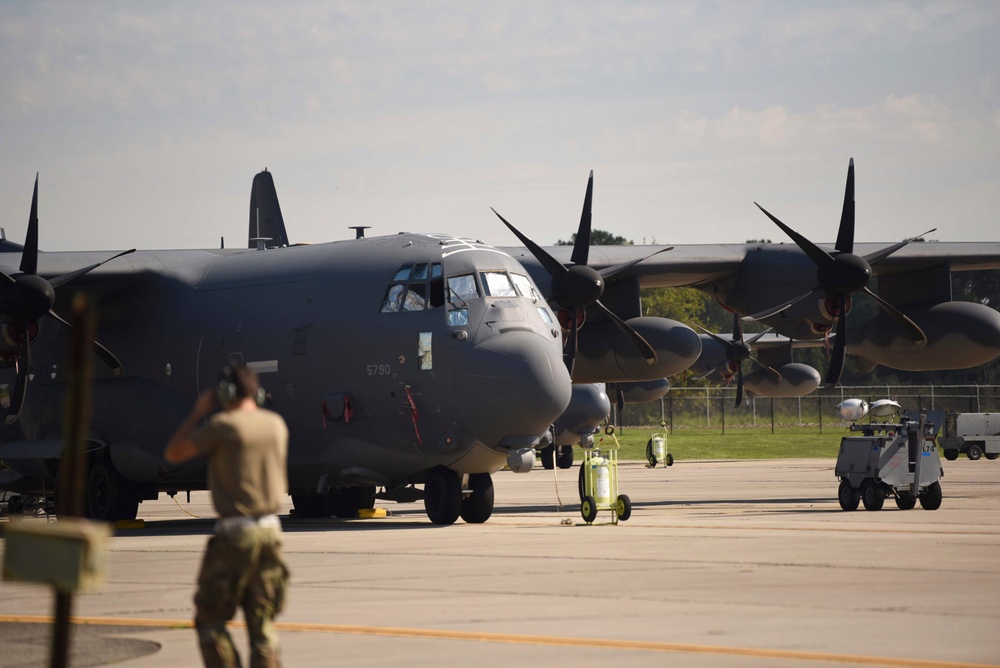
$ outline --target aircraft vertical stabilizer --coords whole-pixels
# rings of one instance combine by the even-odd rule
[[[288,246],[289,243],[274,184],[271,174],[266,169],[254,176],[251,193],[249,216],[248,248],[268,248]]]

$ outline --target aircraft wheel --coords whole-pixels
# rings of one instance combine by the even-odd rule
[[[134,485],[121,476],[107,457],[101,457],[92,463],[86,487],[86,516],[91,519],[109,522],[120,520],[131,520],[136,518],[140,497]]]
[[[309,519],[318,518],[327,518],[332,516],[334,511],[334,505],[337,500],[336,496],[329,494],[292,494],[291,497],[296,517]]]
[[[869,511],[877,511],[882,509],[885,498],[883,491],[875,481],[871,478],[864,480],[860,488],[861,498],[865,508]]]
[[[956,449],[944,449],[944,455],[947,461],[953,461],[957,460],[960,452]]]
[[[616,510],[619,521],[627,521],[631,515],[631,503],[629,497],[623,494],[618,496]]]
[[[980,459],[983,453],[981,446],[975,444],[971,444],[968,448],[966,453],[969,460],[975,461]]]
[[[572,467],[574,459],[573,449],[572,446],[559,446],[556,450],[555,459],[556,466],[560,469],[568,469]]]
[[[492,513],[494,505],[494,489],[490,473],[479,473],[469,475],[469,485],[471,493],[462,500],[460,514],[463,520],[468,523],[482,523],[488,520]]]
[[[583,498],[581,505],[581,514],[585,522],[591,523],[597,518],[597,506],[596,501],[593,497],[588,495]]]
[[[550,470],[554,468],[554,458],[555,445],[550,445],[540,449],[539,453],[542,465],[545,470]]]
[[[984,456],[989,460],[996,460],[999,456],[1000,458],[1000,453],[984,453]]]
[[[332,506],[332,514],[339,518],[356,518],[359,510],[374,508],[376,489],[374,485],[350,486],[342,490],[339,494],[334,496],[334,502]]]
[[[918,498],[908,494],[901,494],[895,497],[896,506],[901,510],[910,510],[914,508]]]
[[[24,497],[17,495],[8,497],[8,515],[10,517],[23,515],[24,511]]]
[[[940,508],[943,496],[939,481],[928,486],[924,493],[919,496],[920,503],[923,509],[928,510],[936,510]]]
[[[838,500],[843,511],[854,511],[858,508],[861,498],[860,491],[852,487],[850,483],[847,479],[843,479],[840,484],[838,491]]]
[[[461,482],[456,472],[443,466],[439,466],[431,470],[425,483],[424,494],[424,504],[428,517],[434,524],[443,525],[449,525],[454,523],[460,515],[462,506],[462,495]]]

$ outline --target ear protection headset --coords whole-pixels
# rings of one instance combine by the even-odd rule
[[[216,389],[218,402],[223,409],[228,406],[233,402],[237,400],[239,393],[236,382],[236,376],[232,365],[226,365],[223,369],[220,375],[220,381]],[[262,387],[258,387],[254,398],[258,406],[263,406],[266,398],[266,393]]]

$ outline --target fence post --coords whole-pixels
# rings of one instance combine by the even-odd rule
[[[705,388],[705,398],[706,428],[710,428],[711,424],[710,407],[710,403],[709,388],[707,385]]]
[[[770,397],[771,428],[771,432],[773,436],[774,433],[774,426],[775,428],[774,419],[774,399]]]

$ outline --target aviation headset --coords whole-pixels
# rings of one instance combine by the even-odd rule
[[[224,408],[228,406],[239,397],[239,389],[237,385],[237,377],[235,369],[232,365],[226,365],[222,370],[220,374],[220,380],[216,390],[219,404]],[[258,406],[263,406],[265,401],[266,395],[265,390],[258,385],[254,398]]]

